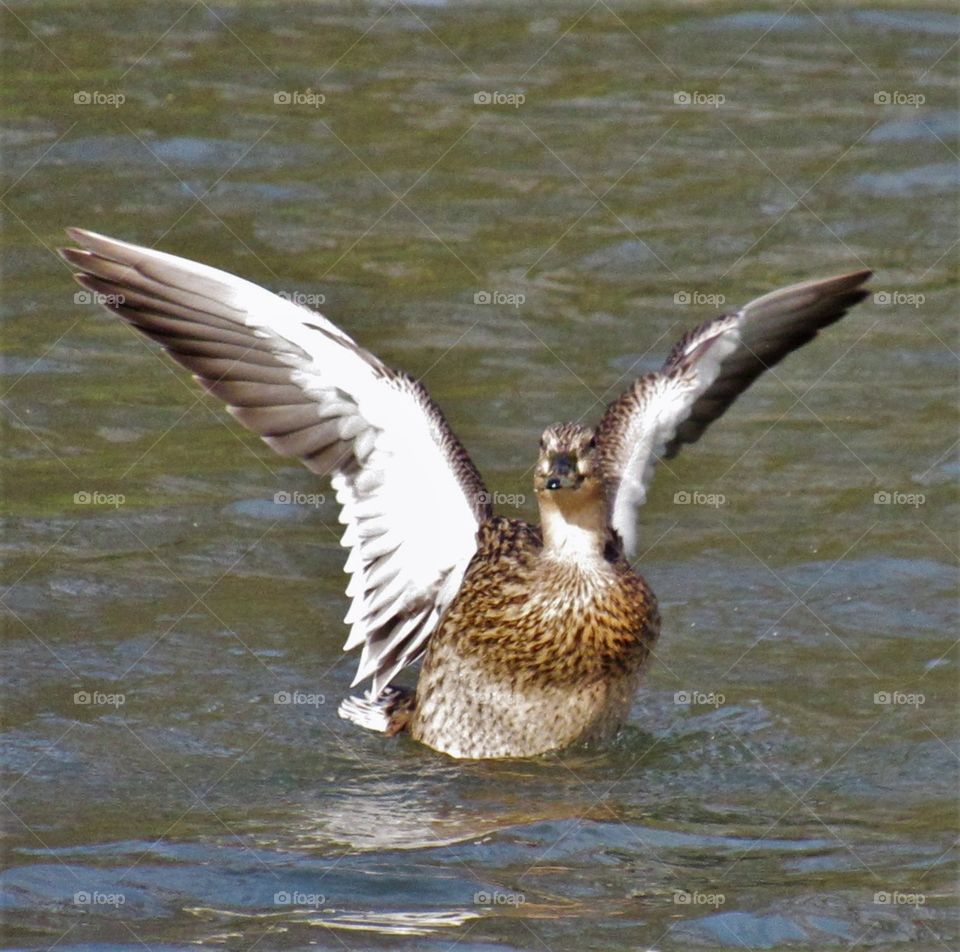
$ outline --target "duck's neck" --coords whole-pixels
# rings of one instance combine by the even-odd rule
[[[545,556],[584,564],[602,561],[607,540],[609,523],[607,503],[601,486],[593,488],[583,487],[577,490],[545,490],[538,493],[538,499]]]

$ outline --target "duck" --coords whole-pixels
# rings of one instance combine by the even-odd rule
[[[389,366],[318,312],[227,272],[175,255],[70,227],[71,246],[59,250],[80,283],[109,311],[158,344],[208,391],[223,400],[229,413],[283,456],[299,459],[313,473],[328,478],[340,508],[350,603],[344,651],[362,649],[353,685],[371,682],[363,693],[343,699],[337,712],[351,724],[391,737],[403,733],[435,751],[460,759],[532,758],[576,745],[603,745],[623,729],[658,640],[661,623],[655,595],[630,560],[636,555],[638,510],[644,503],[657,460],[671,458],[702,435],[758,377],[838,320],[868,295],[866,269],[785,286],[692,328],[673,346],[659,370],[640,375],[605,409],[595,427],[573,422],[553,424],[542,433],[533,478],[540,524],[496,514],[482,475],[421,381]],[[415,688],[393,684],[398,672],[420,662]]]

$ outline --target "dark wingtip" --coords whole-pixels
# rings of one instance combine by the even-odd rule
[[[851,292],[860,287],[873,276],[874,272],[870,269],[862,269],[854,271],[835,275],[819,280],[810,281],[811,287],[820,291],[825,294],[833,293],[839,295],[845,292]]]
[[[863,284],[873,277],[874,273],[872,269],[863,269],[855,271],[843,276],[849,282],[848,286],[852,289],[861,288],[863,295],[870,293],[867,290],[862,288]]]
[[[88,257],[90,253],[82,249],[71,247],[61,247],[57,249],[59,256],[70,264],[82,268],[84,259]]]
[[[72,265],[78,265],[80,257],[89,253],[82,248],[78,248],[67,246],[56,248],[59,256]],[[63,228],[68,238],[82,246],[87,246],[87,239],[92,233],[84,229],[72,226]]]

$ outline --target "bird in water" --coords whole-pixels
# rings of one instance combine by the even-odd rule
[[[182,258],[75,228],[67,232],[79,247],[61,250],[80,283],[135,329],[158,342],[238,419],[280,454],[300,459],[311,471],[331,478],[345,531],[349,634],[344,649],[363,648],[354,684],[371,679],[369,690],[340,704],[340,716],[366,728],[392,735],[407,729],[415,740],[457,758],[523,757],[611,737],[624,723],[661,625],[654,595],[628,559],[635,553],[637,509],[643,504],[656,459],[674,457],[683,445],[694,442],[754,380],[866,297],[867,270],[785,287],[691,330],[674,346],[660,370],[640,376],[605,412],[595,428],[569,423],[551,426],[542,435],[534,478],[541,525],[495,515],[482,477],[422,383],[387,366],[323,316],[231,274]],[[390,684],[397,672],[422,658],[415,691]]]

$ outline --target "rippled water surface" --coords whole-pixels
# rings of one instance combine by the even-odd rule
[[[240,4],[16,3],[5,6],[3,406],[4,931],[7,947],[77,949],[543,949],[943,949],[956,947],[957,689],[956,220],[955,14],[948,5],[675,3],[650,5]],[[636,374],[655,367],[684,327],[781,284],[859,266],[874,267],[876,296],[756,385],[701,442],[661,469],[643,514],[639,565],[661,600],[665,633],[628,727],[611,747],[511,763],[457,763],[410,742],[369,735],[336,718],[357,658],[344,655],[341,528],[327,487],[238,428],[213,400],[80,292],[52,250],[74,223],[213,263],[317,306],[392,364],[424,378],[509,513],[534,518],[529,482],[540,429],[559,418],[593,418]],[[275,503],[275,493],[302,493],[300,506]]]

